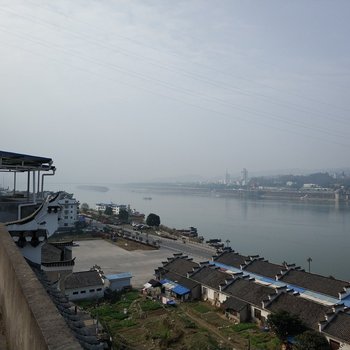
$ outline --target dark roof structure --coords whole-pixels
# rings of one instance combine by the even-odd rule
[[[219,285],[225,283],[225,281],[229,280],[233,277],[227,273],[220,271],[216,268],[211,267],[207,266],[204,266],[200,268],[200,269],[189,276],[191,279],[215,289],[219,290]]]
[[[103,281],[99,274],[96,270],[92,271],[87,271],[77,272],[73,273],[66,278],[64,282],[65,288],[66,289],[71,289],[82,288],[92,286],[96,286],[103,285]]]
[[[344,292],[344,287],[350,288],[350,284],[348,282],[327,277],[298,270],[289,270],[285,275],[280,278],[280,280],[286,283],[304,288],[309,290],[327,295],[334,297],[339,298],[339,293]]]
[[[335,317],[323,330],[323,332],[329,335],[345,342],[350,343],[350,314],[348,314],[344,312],[339,312]]]
[[[199,283],[195,281],[188,278],[182,276],[173,272],[169,272],[165,274],[163,278],[170,280],[183,286],[191,290],[192,289],[199,285]]]
[[[52,165],[52,159],[44,157],[29,155],[17,153],[4,151],[0,151],[0,168],[8,169],[23,170],[23,171],[31,169],[39,169],[46,170],[55,169]]]
[[[270,278],[275,279],[276,275],[280,274],[281,270],[285,270],[285,266],[271,263],[267,261],[261,260],[254,260],[245,267],[244,266],[244,270],[253,273]]]
[[[229,297],[229,298],[225,300],[226,301],[221,304],[221,308],[225,310],[233,310],[238,312],[242,310],[248,306],[249,304],[243,301],[233,297]]]
[[[254,281],[242,278],[237,278],[231,283],[226,287],[221,290],[226,293],[242,300],[249,303],[257,306],[262,307],[262,301],[267,299],[269,295],[276,294],[276,289],[256,283]]]
[[[298,296],[294,295],[290,293],[282,293],[276,297],[266,308],[272,312],[277,312],[283,310],[288,312],[291,314],[298,315],[305,324],[308,327],[315,330],[318,330],[318,323],[324,320],[326,313],[332,311],[330,306],[326,306]]]
[[[240,266],[245,264],[245,262],[249,260],[249,257],[241,255],[233,251],[224,251],[223,253],[218,256],[214,258],[214,261],[220,263],[238,268],[240,268]]]
[[[42,262],[47,263],[60,261],[61,259],[62,254],[62,250],[49,243],[45,243],[42,248],[42,252],[41,250],[42,256]]]
[[[162,267],[164,270],[174,272],[183,276],[186,276],[187,273],[193,271],[193,268],[195,268],[199,267],[199,264],[194,262],[186,257],[181,256],[172,259]]]

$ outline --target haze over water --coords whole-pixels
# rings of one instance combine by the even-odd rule
[[[312,257],[311,272],[343,279],[350,280],[349,264],[350,238],[350,208],[347,204],[340,205],[321,203],[276,201],[272,200],[244,200],[236,198],[221,198],[213,196],[199,196],[187,194],[176,194],[157,191],[129,189],[124,187],[110,186],[108,191],[102,192],[81,189],[76,185],[49,185],[52,190],[64,190],[74,193],[76,198],[82,203],[87,202],[93,209],[97,202],[112,202],[118,204],[127,204],[146,215],[153,212],[160,216],[162,224],[170,227],[179,228],[197,227],[199,234],[206,238],[221,238],[223,242],[230,239],[230,246],[236,251],[244,255],[258,254],[271,262],[280,263],[285,261],[299,265],[307,271],[308,267],[307,258]],[[147,196],[151,196],[153,200],[143,200]]]

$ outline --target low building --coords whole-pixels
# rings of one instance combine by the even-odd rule
[[[131,288],[131,280],[132,276],[131,273],[127,272],[121,272],[123,273],[110,274],[105,276],[106,280],[106,286],[113,291],[121,291],[127,288]]]
[[[253,321],[265,326],[268,314],[270,314],[263,307],[263,301],[269,298],[269,296],[278,294],[278,290],[274,288],[256,283],[254,279],[249,278],[248,276],[243,277],[239,275],[238,277],[229,282],[229,283],[221,288],[222,293],[225,295],[225,299],[228,298],[234,298],[245,303],[249,306],[244,315],[244,321]],[[238,312],[239,310],[233,310]]]
[[[340,349],[345,350],[350,350],[350,314],[343,311],[341,311],[336,314],[334,318],[323,327],[322,326],[322,331],[328,340],[330,344],[332,350],[336,350]]]
[[[308,290],[326,295],[336,298],[340,300],[344,299],[350,295],[350,283],[345,281],[340,280],[311,273],[306,272],[303,270],[293,269],[280,276],[279,280],[289,285],[294,286],[300,287]]]
[[[193,259],[186,256],[182,255],[182,253],[177,253],[179,254],[174,254],[174,256],[167,259],[167,261],[161,263],[164,265],[155,270],[155,275],[158,280],[159,280],[163,279],[165,274],[169,272],[173,272],[178,274],[184,277],[189,273],[193,272],[193,269],[198,268],[199,264],[195,262],[193,262]]]
[[[95,209],[100,212],[105,212],[106,208],[109,207],[111,208],[114,215],[119,215],[120,211],[121,210],[125,210],[129,212],[130,212],[130,206],[128,205],[120,204],[120,205],[112,203],[108,204],[109,203],[96,203]]]
[[[104,280],[100,272],[95,270],[87,271],[77,272],[73,273],[60,281],[59,285],[59,289],[72,301],[76,300],[89,299],[98,299],[103,297],[105,288]]]
[[[227,318],[234,321],[235,323],[248,322],[250,319],[250,306],[248,303],[234,297],[229,297],[221,304],[221,308],[224,312]]]
[[[238,253],[231,250],[225,250],[225,251],[218,255],[213,257],[213,261],[240,269],[242,265],[246,265],[246,262],[250,261],[250,257],[242,255]]]
[[[165,282],[162,284],[169,283],[177,287],[171,290],[173,296],[183,301],[188,301],[197,300],[201,298],[201,287],[200,283],[188,278],[182,276],[174,272],[169,272],[163,276],[163,280],[160,282]]]
[[[232,279],[232,275],[219,270],[220,269],[214,266],[209,266],[209,262],[208,265],[202,266],[189,275],[188,273],[188,278],[197,282],[201,285],[201,289],[202,299],[210,302],[215,305],[220,306],[221,301],[225,300],[227,298],[222,296],[220,290],[220,286],[225,284]]]

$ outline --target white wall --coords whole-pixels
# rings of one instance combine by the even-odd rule
[[[67,289],[65,290],[65,294],[68,298],[69,300],[74,301],[72,300],[91,299],[98,299],[103,297],[104,295],[104,286],[99,285],[97,286],[91,286],[83,288],[75,289]],[[96,290],[99,289],[101,290]]]

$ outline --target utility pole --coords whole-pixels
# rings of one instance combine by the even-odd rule
[[[309,267],[309,274],[311,271],[311,266],[312,258],[310,257],[308,257],[307,260]]]

